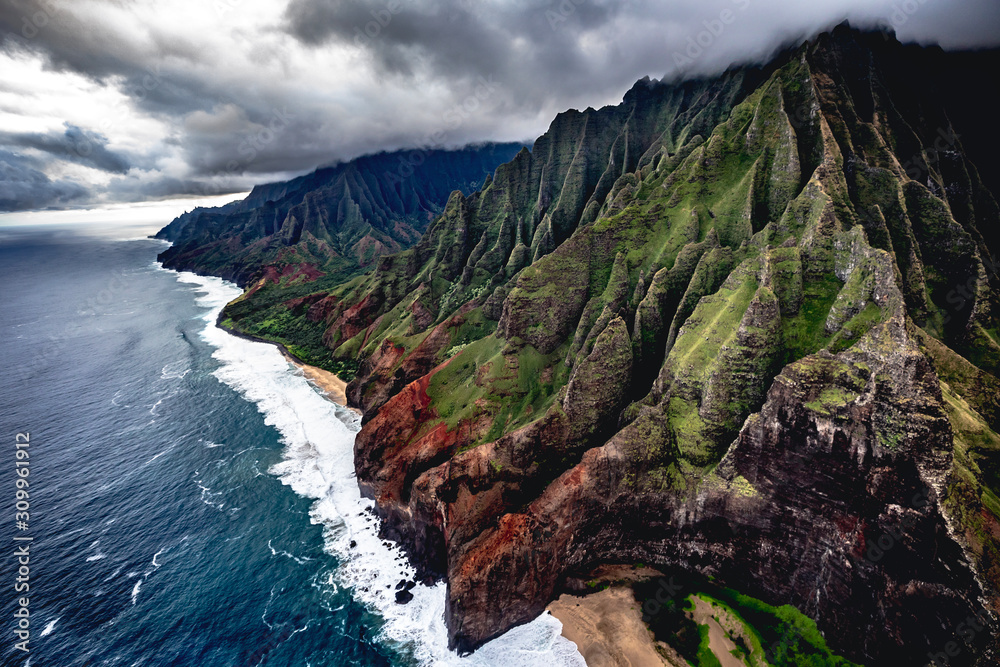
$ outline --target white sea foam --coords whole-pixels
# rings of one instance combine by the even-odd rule
[[[107,556],[102,553],[99,547],[100,539],[99,539],[92,542],[88,549],[94,549],[95,553],[91,555],[86,558],[86,562],[91,562],[103,559]]]
[[[140,591],[141,586],[145,579],[141,579],[135,583],[131,596],[132,605],[134,606],[137,602],[138,595]]]
[[[226,502],[219,502],[216,498],[224,496],[225,492],[221,491],[216,492],[209,487],[205,486],[200,479],[195,479],[194,481],[201,491],[201,495],[200,497],[203,503],[220,511],[224,510],[226,506]],[[197,477],[197,470],[195,474]]]
[[[181,379],[191,372],[191,368],[184,368],[187,364],[187,360],[181,360],[169,363],[161,369],[161,375],[160,379],[166,380],[169,379]]]
[[[268,546],[273,556],[283,556],[292,560],[301,565],[313,560],[312,558],[306,557],[300,557],[283,550],[273,548],[270,539],[268,542]]]
[[[155,455],[144,463],[142,466],[143,468],[147,465],[153,462],[165,454],[172,450],[175,446],[171,446],[163,451]]]
[[[49,622],[45,627],[40,634],[40,637],[45,637],[52,633],[57,624],[60,619],[57,616],[57,618]]]
[[[411,580],[415,574],[396,545],[386,543],[378,537],[378,522],[367,510],[373,502],[361,497],[353,468],[353,441],[360,424],[356,414],[325,399],[286,361],[274,346],[237,338],[213,325],[222,306],[242,293],[237,287],[220,279],[201,277],[186,272],[178,274],[178,282],[199,287],[198,305],[211,309],[202,316],[206,326],[201,336],[216,349],[213,356],[222,365],[214,374],[258,407],[266,422],[280,431],[285,447],[284,460],[268,470],[300,495],[314,500],[310,513],[313,522],[323,525],[327,549],[340,560],[335,584],[350,588],[356,598],[386,619],[380,636],[385,642],[410,649],[420,664],[466,666],[503,664],[511,667],[585,665],[575,645],[561,636],[561,623],[547,613],[483,646],[475,654],[462,658],[448,650],[444,613],[446,595],[444,583],[433,586],[418,585],[411,591],[414,597],[406,606],[395,603],[395,585],[402,579]]]

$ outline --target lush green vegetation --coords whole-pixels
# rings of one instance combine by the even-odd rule
[[[725,610],[751,634],[750,645],[737,641],[747,655],[763,656],[772,667],[855,667],[854,663],[832,653],[813,621],[789,604],[777,607],[717,584],[710,579],[690,572],[674,571],[668,574],[672,582],[685,582],[679,595],[660,603],[657,593],[661,591],[659,580],[646,580],[632,584],[636,599],[643,603],[644,618],[657,639],[675,648],[684,658],[697,667],[718,664],[708,647],[708,626],[696,624],[689,615],[694,608],[692,599],[694,595]]]
[[[720,662],[711,649],[709,637],[710,631],[708,626],[704,624],[698,625],[699,640],[699,644],[696,656],[698,667],[722,667]]]
[[[450,363],[433,376],[427,394],[433,399],[440,418],[452,429],[463,419],[473,419],[483,414],[490,415],[491,427],[482,440],[471,443],[466,447],[495,440],[503,434],[540,416],[548,406],[557,387],[565,382],[566,369],[557,372],[566,350],[560,349],[548,355],[543,355],[530,345],[515,352],[507,348],[505,343],[492,335],[469,343],[458,343],[464,346],[453,355]],[[462,327],[453,340],[465,340],[461,333],[469,330]],[[475,321],[468,326],[477,327]]]
[[[825,274],[815,279],[804,282],[802,306],[797,315],[783,318],[782,322],[785,351],[783,359],[785,365],[823,348],[831,337],[825,332],[825,326],[829,312],[843,285],[835,275]]]
[[[380,402],[390,388],[435,370],[412,438],[444,425],[458,438],[458,452],[499,441],[487,463],[468,470],[437,501],[464,485],[456,511],[528,512],[542,490],[614,435],[601,460],[601,499],[595,501],[585,480],[579,493],[596,512],[634,494],[668,509],[718,491],[711,500],[763,511],[789,488],[765,469],[782,461],[761,456],[754,471],[741,462],[747,442],[806,431],[828,437],[828,422],[859,447],[910,466],[914,439],[930,427],[945,433],[929,373],[912,373],[914,323],[926,332],[955,444],[945,508],[989,582],[999,582],[1000,400],[996,276],[983,271],[1000,223],[993,199],[958,146],[944,171],[914,182],[899,167],[908,155],[926,150],[935,105],[902,95],[873,68],[874,96],[860,95],[808,47],[765,70],[744,70],[688,84],[639,85],[621,106],[561,114],[534,146],[500,167],[478,193],[469,188],[387,223],[361,215],[383,191],[367,183],[296,209],[304,223],[285,238],[251,243],[242,260],[313,269],[308,275],[290,274],[226,308],[224,326],[283,344],[297,357],[351,379],[359,359],[388,360],[362,389]],[[765,655],[772,665],[850,665],[830,652],[814,623],[790,606],[777,607],[698,579],[693,591],[744,626],[742,656]],[[717,665],[704,627],[689,619],[689,598],[664,602],[648,623],[694,665]],[[351,321],[338,332],[307,318],[307,306],[293,300],[334,295]],[[212,270],[232,268],[224,246],[201,255]],[[322,214],[336,200],[337,225],[328,225]],[[428,462],[411,460],[404,486]],[[858,477],[842,488],[875,488]],[[764,410],[776,406],[781,418],[763,421]],[[861,396],[877,405],[863,419]],[[378,267],[359,277],[358,262]],[[845,498],[845,506],[881,499]],[[429,224],[418,242],[409,232]]]
[[[227,306],[224,312],[223,325],[239,333],[284,345],[289,352],[305,363],[333,372],[346,381],[353,380],[358,364],[356,359],[334,359],[323,341],[324,329],[321,323],[309,321],[304,309],[291,310],[285,303],[290,300],[323,291],[341,283],[344,276],[326,276],[315,281],[282,286],[269,284],[261,288],[250,297],[238,299]]]

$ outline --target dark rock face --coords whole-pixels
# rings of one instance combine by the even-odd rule
[[[686,501],[661,491],[648,455],[649,436],[639,419],[556,480],[525,512],[502,515],[499,526],[455,548],[454,557],[464,568],[450,572],[452,618],[460,636],[489,636],[496,624],[496,611],[484,598],[510,600],[503,613],[510,624],[532,619],[546,603],[561,572],[597,561],[681,563],[785,600],[830,623],[824,630],[863,628],[872,639],[884,632],[904,637],[920,631],[929,614],[942,621],[967,611],[972,603],[958,591],[977,588],[958,546],[951,540],[937,506],[949,464],[950,429],[935,397],[935,379],[926,360],[909,346],[887,356],[871,353],[847,359],[822,353],[787,367],[773,384],[761,412],[750,419],[720,465]],[[866,542],[903,517],[913,521],[903,540],[879,562],[865,562]],[[912,411],[898,428],[902,436],[892,449],[880,444],[881,427],[872,425],[872,414],[893,409],[903,400],[912,400]],[[841,395],[823,400],[831,386],[842,386],[851,399],[840,405]],[[859,652],[877,659],[888,659],[875,643]],[[891,598],[874,603],[871,590],[889,590]],[[950,591],[928,608],[922,596]],[[873,379],[891,368],[893,375],[880,381]],[[934,559],[919,551],[933,546]],[[879,363],[871,371],[861,359]],[[908,610],[906,618],[884,618]]]
[[[540,613],[565,581],[603,562],[686,567],[775,605],[792,604],[813,619],[836,652],[866,664],[922,664],[956,638],[956,626],[973,614],[993,618],[1000,603],[1000,403],[1000,318],[998,173],[991,164],[977,169],[983,145],[997,145],[996,133],[969,109],[981,103],[997,53],[953,55],[901,45],[890,35],[862,33],[841,25],[758,69],[735,69],[712,79],[671,84],[641,80],[618,107],[562,113],[530,151],[521,151],[477,193],[455,194],[412,249],[380,258],[368,276],[315,295],[299,296],[334,360],[361,359],[348,399],[366,412],[354,454],[361,490],[375,500],[386,536],[403,542],[424,575],[448,579],[447,619],[452,646],[466,652]],[[993,664],[998,655],[995,635],[983,631],[952,664]],[[982,86],[962,86],[978,70]],[[932,148],[947,136],[947,151]]]
[[[953,493],[986,493],[990,475],[970,472],[954,400],[980,405],[959,410],[982,433],[994,434],[995,414],[973,389],[995,381],[996,342],[978,331],[996,326],[997,278],[977,268],[997,252],[977,230],[1000,221],[994,200],[967,161],[954,188],[955,171],[932,172],[929,185],[909,179],[898,151],[924,146],[932,134],[911,108],[940,106],[933,93],[890,79],[899,66],[898,42],[841,28],[795,51],[762,72],[734,73],[702,85],[690,108],[708,104],[715,126],[686,141],[676,141],[684,117],[651,121],[679,91],[640,84],[619,110],[600,118],[605,126],[647,128],[629,135],[629,160],[618,152],[625,130],[608,147],[575,112],[560,117],[532,151],[500,169],[492,187],[451,206],[412,252],[388,259],[348,303],[379,295],[378,314],[418,301],[438,324],[408,318],[407,335],[426,331],[418,344],[396,344],[376,318],[361,344],[372,371],[351,385],[359,403],[378,407],[356,440],[359,481],[377,503],[387,534],[407,544],[414,559],[449,581],[447,619],[454,647],[466,651],[539,614],[567,577],[600,563],[655,563],[692,569],[776,604],[792,604],[816,621],[833,648],[862,663],[917,662],[954,639],[957,622],[997,609],[996,539],[978,539],[997,519],[984,505],[975,519],[954,509]],[[947,293],[978,274],[977,308],[946,313]],[[581,161],[581,146],[607,154],[618,175],[589,176]],[[464,318],[484,317],[497,325],[471,337],[449,315],[460,302]],[[973,448],[985,463],[1000,454],[999,440]],[[480,263],[485,245],[503,250],[508,262]],[[333,326],[331,348],[361,336]],[[856,57],[864,61],[869,90],[852,78]],[[941,382],[935,365],[948,364],[950,384]]]
[[[159,259],[169,268],[219,275],[245,285],[253,280],[264,266],[308,263],[345,274],[372,265],[379,257],[408,248],[419,239],[433,214],[439,213],[453,190],[472,191],[480,187],[495,168],[515,155],[523,146],[512,144],[486,144],[455,151],[418,151],[419,160],[411,160],[410,152],[384,153],[325,168],[288,182],[257,186],[245,200],[214,209],[198,208],[179,217],[158,233],[157,237],[175,242]]]
[[[502,515],[498,526],[452,549],[452,560],[463,564],[461,571],[449,570],[450,616],[458,637],[491,638],[496,631],[496,609],[485,598],[508,600],[503,610],[504,625],[528,621],[543,609],[563,573],[604,561],[678,563],[771,598],[789,602],[816,619],[832,644],[875,663],[917,664],[927,653],[912,637],[925,637],[927,647],[942,646],[953,639],[955,622],[982,611],[974,567],[954,538],[941,506],[952,464],[952,434],[933,369],[908,332],[899,295],[895,296],[896,314],[850,350],[836,356],[824,351],[787,366],[774,380],[760,412],[751,416],[716,469],[683,499],[679,493],[663,493],[654,460],[649,456],[650,436],[642,416],[557,479],[523,512]],[[663,419],[648,407],[645,422]],[[459,641],[461,649],[476,645]]]

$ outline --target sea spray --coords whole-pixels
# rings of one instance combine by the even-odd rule
[[[196,286],[200,293],[196,304],[206,308],[202,338],[216,349],[212,356],[221,364],[214,375],[258,407],[266,422],[281,434],[285,458],[268,470],[298,494],[313,500],[310,519],[324,528],[325,548],[340,563],[332,585],[349,586],[355,597],[385,619],[378,638],[411,654],[420,665],[508,665],[512,667],[586,665],[573,644],[561,636],[561,624],[548,613],[486,644],[472,655],[462,658],[448,650],[444,614],[446,591],[443,582],[433,586],[418,585],[410,591],[414,597],[406,606],[395,602],[395,586],[401,580],[412,580],[415,574],[398,545],[378,538],[379,522],[372,511],[373,501],[361,497],[354,473],[353,442],[361,423],[355,413],[322,397],[283,357],[275,346],[233,336],[214,325],[223,306],[242,293],[238,287],[220,279],[183,272],[176,274],[179,282]]]

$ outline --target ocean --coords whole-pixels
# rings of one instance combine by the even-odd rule
[[[236,338],[213,326],[220,308],[241,291],[225,281],[161,269],[154,259],[165,243],[145,238],[119,239],[114,228],[0,230],[0,288],[2,292],[0,414],[4,444],[0,461],[0,540],[0,601],[3,617],[0,664],[42,667],[102,666],[295,667],[449,665],[559,666],[584,664],[575,646],[560,636],[560,623],[547,614],[509,632],[466,658],[448,651],[444,619],[445,585],[417,586],[410,604],[395,603],[395,584],[414,575],[398,547],[377,537],[378,522],[358,490],[353,471],[353,438],[360,425],[356,414],[325,399],[273,346]],[[28,480],[27,497],[16,497],[18,479]],[[16,441],[30,441],[21,467]]]

